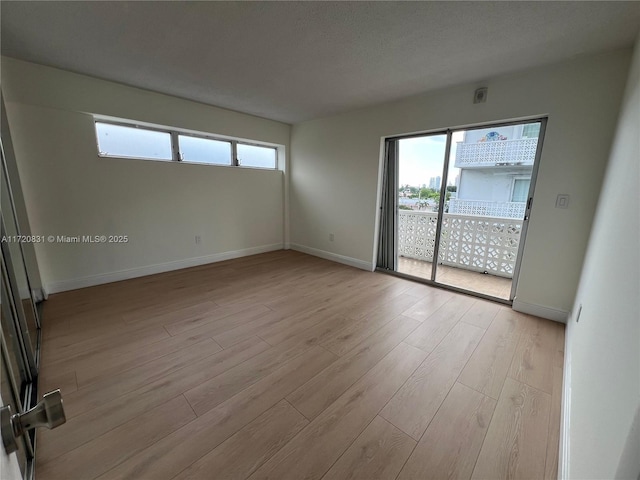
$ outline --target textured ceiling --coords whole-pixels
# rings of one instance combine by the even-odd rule
[[[497,75],[572,58],[579,55],[606,51],[631,45],[640,27],[640,2],[254,2],[22,2],[4,1],[0,2],[2,54],[252,114],[291,123],[391,100],[451,85],[480,81]]]

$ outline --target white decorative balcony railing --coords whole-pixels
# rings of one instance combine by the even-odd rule
[[[486,217],[469,216],[446,213],[443,218],[441,242],[438,256],[440,264],[511,278],[513,275],[523,220]],[[435,242],[435,234],[438,214],[434,212],[407,211],[399,210],[398,243],[398,256],[432,262]]]
[[[538,138],[524,138],[522,139],[480,142],[478,143],[466,143],[458,142],[456,152],[455,167],[461,168],[494,166],[499,165],[533,165],[537,148]]]
[[[473,216],[480,216],[495,217],[519,219],[523,219],[526,208],[526,202],[497,202],[474,200],[455,199],[451,198],[448,203],[448,213]]]

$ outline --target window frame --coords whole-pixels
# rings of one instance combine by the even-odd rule
[[[540,129],[541,127],[539,122],[532,122],[530,123],[525,123],[522,125],[521,138],[525,138],[529,139],[538,138],[540,133]],[[525,135],[525,133],[527,129],[527,127],[534,126],[537,125],[537,134],[535,137],[531,136],[527,136],[530,134]]]
[[[130,123],[115,121],[106,121],[98,118],[94,118],[94,132],[96,136],[96,147],[98,152],[98,156],[104,158],[116,158],[140,160],[150,160],[164,162],[170,162],[176,160],[174,146],[173,135],[171,130],[159,128],[143,126],[134,123]],[[100,147],[97,128],[96,125],[99,123],[124,127],[156,132],[169,134],[170,138],[172,158],[170,159],[166,159],[146,157],[131,156],[104,154],[100,151]]]
[[[172,136],[175,134],[175,140],[172,138],[172,148],[175,144],[175,151],[176,161],[183,163],[203,165],[228,166],[234,166],[235,148],[232,140],[226,139],[215,138],[212,136],[208,136],[201,134],[190,133],[175,131],[177,132],[172,132]],[[228,164],[196,162],[183,159],[184,155],[180,151],[180,146],[179,137],[181,136],[222,142],[230,144],[230,156]]]
[[[509,198],[509,202],[514,203],[527,203],[528,193],[530,188],[531,182],[531,177],[524,175],[515,175],[512,179],[510,193]],[[529,182],[528,186],[526,190],[527,191],[527,195],[524,202],[514,202],[513,198],[515,191],[517,181],[527,181]]]
[[[279,158],[279,148],[275,145],[231,138],[203,132],[197,132],[176,128],[143,124],[132,121],[131,122],[124,120],[107,118],[95,115],[93,118],[94,126],[94,131],[96,138],[96,147],[99,157],[104,158],[113,158],[155,161],[166,163],[174,162],[195,165],[200,165],[222,167],[235,167],[249,169],[268,170],[266,171],[278,170]],[[98,123],[132,128],[163,133],[168,133],[170,136],[172,157],[170,160],[156,158],[103,154],[100,149],[97,127]],[[182,158],[183,156],[180,151],[179,136],[192,137],[228,143],[231,145],[231,158],[229,164],[197,162],[191,162]],[[274,167],[245,166],[240,164],[237,153],[237,144],[273,149],[274,153]]]
[[[237,145],[244,145],[263,148],[269,148],[274,150],[274,160],[275,164],[274,169],[278,170],[278,151],[277,147],[272,147],[250,142],[240,141],[233,141],[233,148],[234,166],[245,168],[251,168],[265,170],[272,170],[268,167],[248,166],[242,165],[238,156]]]

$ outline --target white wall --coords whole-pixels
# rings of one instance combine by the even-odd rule
[[[508,169],[497,167],[492,171],[473,169],[462,169],[460,175],[460,184],[458,192],[458,198],[469,200],[479,200],[497,202],[510,202],[514,178],[531,177],[531,168],[524,168],[517,172],[513,169]]]
[[[489,87],[488,103],[472,104],[475,85],[462,86],[296,125],[292,129],[291,205],[291,230],[292,244],[349,258],[364,265],[372,266],[376,238],[377,192],[382,136],[549,114],[549,119],[517,295],[518,309],[533,308],[539,314],[557,319],[565,317],[572,305],[619,107],[630,58],[630,50],[623,50],[493,79],[483,84]],[[565,210],[555,209],[555,198],[558,193],[571,194],[571,208]],[[335,233],[335,242],[329,242],[329,233]]]
[[[236,255],[283,248],[285,227],[284,212],[285,179],[282,171],[274,171],[97,157],[92,114],[99,114],[283,145],[288,150],[290,131],[289,125],[55,69],[2,57],[2,84],[24,196],[33,234],[54,235],[129,235],[128,244],[36,244],[36,251],[43,283],[50,292],[216,260]],[[201,235],[201,245],[195,245],[195,235]]]
[[[640,37],[637,42],[622,108],[596,215],[566,340],[568,355],[564,374],[570,373],[565,385],[566,418],[569,427],[567,440],[568,470],[564,472],[567,478],[584,479],[625,478],[634,480],[640,477],[640,433],[638,411],[640,404],[640,101]],[[581,304],[582,310],[578,324],[575,319]]]

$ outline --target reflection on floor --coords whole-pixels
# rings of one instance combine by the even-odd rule
[[[511,279],[496,276],[447,266],[439,265],[436,280],[441,283],[492,296],[503,299],[509,299],[511,287]],[[422,278],[431,279],[432,263],[424,261],[400,257],[398,260],[398,272]]]

